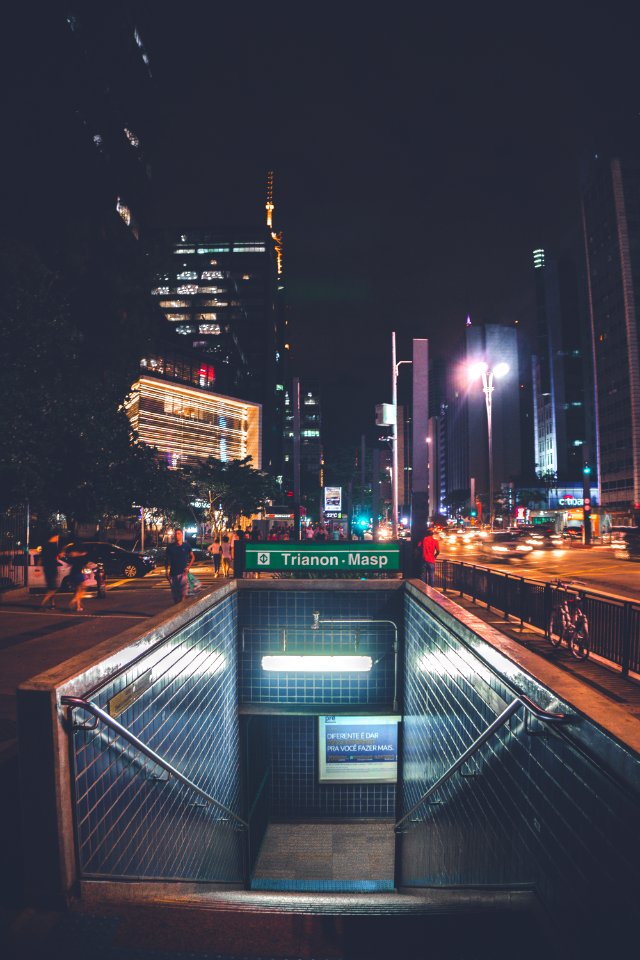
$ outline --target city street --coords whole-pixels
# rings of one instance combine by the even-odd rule
[[[12,736],[12,724],[15,718],[15,691],[21,682],[106,639],[145,621],[165,610],[169,612],[173,607],[170,591],[163,569],[157,569],[143,578],[108,581],[106,598],[98,599],[94,590],[86,594],[83,613],[67,610],[71,593],[59,593],[56,598],[57,609],[51,610],[39,607],[41,594],[31,594],[5,598],[0,605],[0,729],[5,729],[7,737],[0,737],[0,748],[3,739],[9,740]],[[205,588],[216,582],[210,566],[194,566],[194,572]]]
[[[640,563],[614,558],[611,548],[597,545],[587,548],[574,544],[558,550],[534,550],[523,558],[499,560],[489,559],[473,545],[454,545],[442,542],[440,558],[481,564],[503,572],[532,579],[547,580],[558,578],[579,579],[593,589],[620,597],[640,599]]]

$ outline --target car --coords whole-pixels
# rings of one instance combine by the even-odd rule
[[[155,568],[155,560],[148,555],[126,550],[107,542],[99,541],[83,541],[80,545],[87,554],[87,561],[93,563],[102,562],[106,575],[130,579],[142,577]],[[72,542],[66,545],[61,553],[63,560],[76,544]]]
[[[484,539],[480,541],[480,549],[482,553],[495,559],[521,558],[532,552],[533,548],[526,540],[526,536],[519,530],[492,532]]]
[[[42,564],[41,548],[29,549],[29,561],[27,577],[27,584],[30,589],[46,588],[46,581]],[[59,589],[65,590],[70,588],[69,579],[71,568],[64,560],[58,559],[57,563],[58,571],[57,581]],[[86,588],[92,588],[97,586],[95,575],[96,564],[88,560],[83,570],[86,577],[85,584]]]
[[[526,542],[536,550],[543,550],[560,549],[563,545],[563,540],[562,535],[556,532],[554,528],[540,528],[534,530],[526,536]]]
[[[640,560],[640,528],[629,528],[622,531],[612,531],[611,536],[611,545],[614,555],[617,559],[632,560]]]

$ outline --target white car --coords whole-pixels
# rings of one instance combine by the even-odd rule
[[[27,585],[30,588],[39,588],[46,589],[46,580],[42,563],[41,549],[29,549],[29,561]],[[58,588],[65,589],[68,585],[68,578],[71,571],[70,565],[63,561],[57,560],[58,572]],[[96,564],[88,561],[83,570],[87,578],[84,585],[88,588],[96,587],[95,572]]]

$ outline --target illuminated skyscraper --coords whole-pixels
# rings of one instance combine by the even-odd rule
[[[620,523],[640,519],[640,365],[639,348],[640,330],[640,164],[618,159],[607,159],[596,156],[584,167],[582,181],[582,207],[596,401],[596,427],[601,505]]]
[[[532,360],[535,464],[537,476],[556,476],[560,482],[581,483],[584,444],[589,442],[589,393],[587,389],[590,350],[586,346],[586,324],[582,320],[576,264],[570,257],[548,258],[542,248],[533,251],[537,317],[536,346]]]
[[[164,239],[163,246],[167,259],[163,273],[158,276],[153,295],[171,328],[204,366],[213,368],[215,389],[262,405],[264,419],[263,450],[264,467],[275,474],[282,473],[282,442],[285,382],[289,344],[285,342],[282,236],[273,230],[273,182],[270,174],[268,186],[267,219],[265,226],[190,229]]]

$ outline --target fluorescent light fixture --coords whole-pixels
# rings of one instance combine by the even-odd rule
[[[350,655],[335,656],[331,655],[305,655],[280,654],[262,656],[262,669],[266,671],[295,672],[315,672],[319,673],[334,672],[369,672],[372,668],[372,658],[368,656]]]

